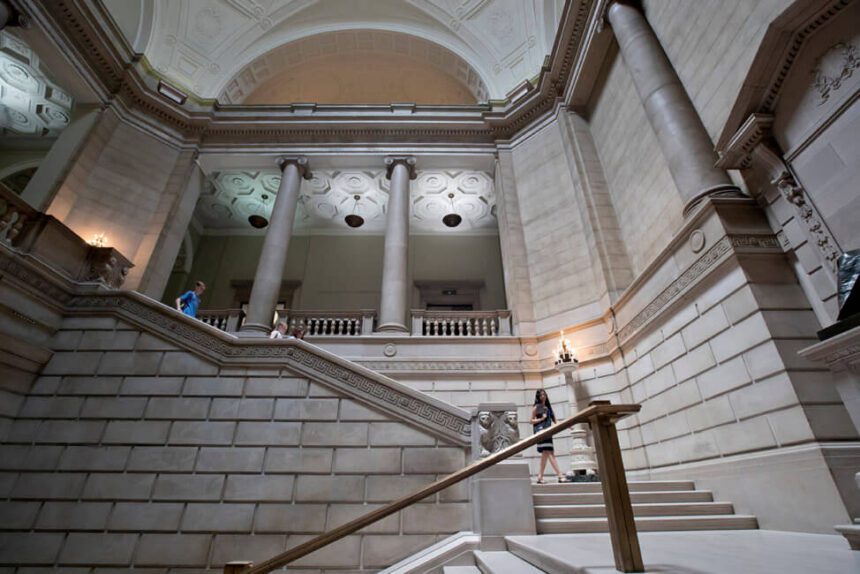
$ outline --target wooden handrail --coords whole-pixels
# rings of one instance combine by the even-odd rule
[[[387,505],[375,510],[257,565],[249,565],[243,568],[236,563],[225,565],[224,573],[263,574],[290,563],[382,519],[480,472],[578,423],[589,422],[594,430],[596,445],[601,464],[601,477],[606,494],[609,524],[617,568],[625,572],[643,572],[635,526],[632,521],[632,508],[621,462],[621,455],[614,424],[617,420],[640,411],[641,404],[625,404],[613,405],[606,401],[594,401],[591,405],[571,417],[472,464]],[[619,556],[631,558],[619,562]]]

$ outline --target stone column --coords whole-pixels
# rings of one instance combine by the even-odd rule
[[[309,179],[311,175],[308,166],[307,158],[302,156],[284,157],[279,162],[283,173],[256,271],[249,302],[247,318],[241,329],[242,332],[269,334],[280,288],[299,197],[301,178]]]
[[[416,178],[415,169],[416,158],[412,156],[388,156],[385,160],[390,185],[384,246],[382,285],[377,331],[408,333],[407,320],[408,298],[407,269],[408,261],[409,217],[409,181]]]
[[[639,7],[629,0],[616,0],[608,7],[607,18],[614,32],[624,61],[630,73],[651,125],[654,130],[676,185],[685,203],[685,214],[701,199],[708,195],[724,192],[740,193],[724,170],[714,167],[717,157],[710,137],[656,35]]]

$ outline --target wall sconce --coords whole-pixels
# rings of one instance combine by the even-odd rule
[[[93,236],[87,243],[92,246],[101,248],[107,246],[107,238],[104,232],[93,235]]]

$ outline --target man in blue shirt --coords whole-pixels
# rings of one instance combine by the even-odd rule
[[[206,286],[202,281],[197,281],[194,289],[187,292],[176,299],[176,308],[190,317],[195,317],[200,304],[200,297],[205,290]]]

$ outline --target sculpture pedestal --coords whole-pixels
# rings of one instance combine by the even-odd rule
[[[505,536],[518,535],[536,535],[536,525],[529,466],[527,462],[507,460],[499,463],[477,475],[472,481],[473,530],[481,535],[480,549],[490,551],[499,551],[506,550]]]
[[[570,470],[566,475],[568,482],[598,482],[597,470],[598,466],[593,448],[589,446],[587,438],[588,432],[588,426],[583,422],[572,427],[571,432],[572,443],[570,453],[571,459]],[[573,376],[578,364],[576,360],[571,358],[568,362],[560,360],[556,362],[556,368],[564,377],[570,392],[570,401],[572,414],[579,410],[578,403],[577,382]]]

